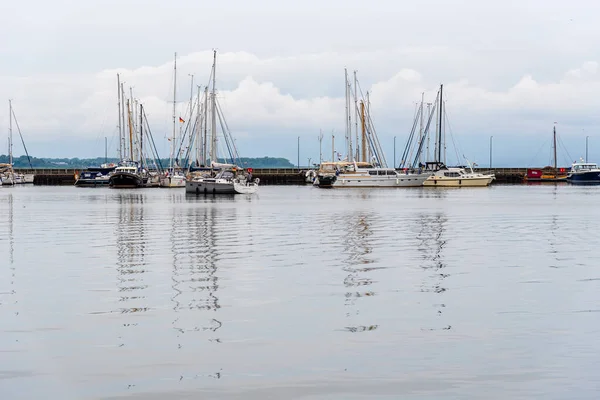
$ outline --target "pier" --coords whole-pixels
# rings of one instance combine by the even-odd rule
[[[258,168],[253,169],[253,176],[260,179],[260,185],[302,185],[306,184],[305,178],[307,167],[303,168],[266,168],[262,169]],[[34,174],[34,185],[73,185],[75,182],[75,175],[81,172],[83,169],[15,169],[15,172],[26,174]],[[523,183],[526,174],[527,168],[518,168],[474,168],[475,172],[487,173],[492,171],[496,176],[494,183]]]

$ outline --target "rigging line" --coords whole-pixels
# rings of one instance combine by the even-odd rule
[[[574,159],[570,156],[570,155],[564,144],[559,136],[557,134],[557,139],[559,143],[559,144],[562,148],[569,158],[567,161],[567,165],[570,164],[570,160]],[[563,156],[564,158],[564,155]]]
[[[217,104],[217,116],[219,120],[220,125],[223,132],[223,135],[225,142],[230,158],[232,164],[236,164],[236,160],[235,159],[232,151],[232,147],[230,141],[232,141],[232,138],[228,136],[224,125],[223,120],[222,112],[219,106]]]
[[[436,100],[433,104],[432,108],[431,108],[429,116],[424,132],[421,142],[419,146],[419,150],[417,154],[421,153],[423,149],[423,146],[430,133],[429,130],[431,126],[431,124],[435,115],[439,100],[439,89],[436,96]],[[414,158],[412,165],[412,168],[415,169],[417,165],[418,159]]]
[[[26,154],[28,159],[28,163],[29,163],[31,169],[33,169],[32,162],[31,164],[31,159],[28,153],[20,128],[18,121],[14,112],[14,110],[15,109],[11,108],[12,116],[13,117],[18,131]]]
[[[146,124],[146,136],[152,145],[151,150],[153,151],[153,155],[155,159],[155,162],[158,161],[158,169],[161,174],[164,170],[163,166],[154,141],[153,138],[145,109],[144,107],[143,117]]]
[[[452,143],[453,144],[457,162],[460,166],[461,163],[461,159],[459,155],[459,149],[462,150],[461,146],[457,145],[458,139],[455,140],[449,120],[449,117],[447,111],[447,106],[443,108],[444,112],[445,123],[445,127],[447,127],[449,131]],[[461,151],[461,154],[465,152]]]
[[[233,150],[233,154],[238,163],[239,161],[240,163],[240,159],[236,144],[234,140],[226,120],[220,102],[216,98],[216,102],[219,112],[222,116],[225,127],[225,131],[230,137],[232,144]]]

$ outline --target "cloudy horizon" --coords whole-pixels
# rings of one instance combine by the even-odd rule
[[[369,90],[373,120],[389,164],[393,158],[395,136],[397,161],[411,129],[416,104],[424,91],[426,101],[433,101],[439,86],[443,82],[451,133],[448,137],[448,161],[455,164],[462,155],[484,167],[489,164],[489,148],[492,135],[494,166],[542,166],[551,163],[552,130],[555,124],[559,136],[558,161],[563,166],[585,155],[585,141],[589,135],[589,161],[600,161],[599,88],[600,84],[598,32],[593,14],[600,6],[590,1],[511,1],[495,4],[470,1],[431,1],[427,6],[379,0],[366,7],[362,2],[330,0],[327,5],[311,0],[296,4],[261,1],[250,4],[229,0],[207,8],[188,0],[170,2],[173,9],[186,11],[169,14],[161,1],[148,1],[141,10],[132,2],[78,2],[62,0],[49,4],[32,0],[6,6],[0,17],[0,34],[11,39],[0,44],[0,54],[5,62],[0,67],[0,99],[11,100],[30,155],[38,157],[103,157],[105,136],[109,141],[109,155],[116,155],[116,73],[144,104],[160,154],[167,157],[172,118],[173,53],[177,52],[178,114],[186,115],[193,73],[195,85],[207,85],[212,61],[212,48],[218,49],[217,72],[218,97],[242,157],[284,157],[296,164],[298,135],[300,139],[300,164],[319,159],[319,131],[324,131],[323,158],[331,158],[331,132],[336,132],[336,143],[344,131],[344,68],[356,72],[363,91]],[[2,143],[7,143],[8,104],[0,116]],[[19,139],[15,136],[14,155],[24,154]],[[6,153],[6,145],[0,145],[0,153]]]

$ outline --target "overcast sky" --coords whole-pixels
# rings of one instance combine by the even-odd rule
[[[30,153],[35,156],[68,157],[103,156],[104,137],[109,137],[109,154],[116,156],[117,133],[116,72],[145,104],[159,150],[167,157],[171,115],[173,53],[178,52],[178,99],[181,113],[189,98],[191,73],[197,84],[208,84],[213,47],[218,49],[217,86],[226,117],[242,156],[283,156],[296,163],[297,136],[300,140],[301,164],[319,159],[318,130],[324,130],[323,154],[331,154],[331,131],[344,135],[344,67],[357,71],[362,89],[371,91],[372,116],[388,160],[392,160],[395,135],[397,159],[404,146],[421,91],[432,102],[440,83],[444,83],[451,130],[460,152],[481,165],[489,164],[489,142],[493,135],[494,165],[536,166],[550,164],[552,129],[555,121],[561,144],[558,149],[560,163],[566,165],[585,154],[585,137],[589,135],[589,158],[600,163],[600,69],[600,25],[596,24],[600,3],[592,1],[489,1],[431,0],[426,2],[333,0],[273,1],[269,0],[171,1],[112,1],[22,0],[0,4],[0,98],[7,102],[0,119],[5,144],[8,130],[8,98],[13,99],[13,107]],[[456,160],[454,149],[449,142],[448,161]],[[15,137],[15,155],[24,153]]]

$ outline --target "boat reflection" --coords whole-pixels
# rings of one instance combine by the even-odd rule
[[[446,271],[446,265],[443,254],[447,241],[445,233],[447,221],[447,217],[441,213],[433,214],[420,214],[418,220],[421,228],[417,237],[419,241],[418,250],[421,254],[421,258],[420,267],[428,274],[421,286],[421,292],[433,293],[437,295],[442,295],[447,289],[444,285],[444,280],[450,276]],[[436,314],[442,318],[446,305],[442,296],[441,300],[433,299],[433,306],[436,310]],[[447,324],[439,328],[427,328],[430,330],[450,330],[452,326]]]
[[[174,208],[173,213],[171,235],[171,247],[173,259],[172,276],[172,282],[173,296],[171,297],[175,318],[172,324],[177,333],[177,338],[180,339],[182,334],[189,332],[209,332],[207,341],[221,343],[218,332],[223,323],[214,314],[209,314],[203,319],[197,312],[215,312],[221,308],[217,295],[219,284],[219,278],[217,274],[218,244],[216,228],[219,218],[218,209],[210,208],[192,208],[188,209]],[[184,344],[178,339],[178,348],[182,348]]]
[[[343,282],[347,290],[345,294],[346,317],[353,321],[351,325],[344,327],[344,330],[354,333],[376,330],[379,325],[371,324],[354,324],[356,319],[363,319],[363,317],[357,317],[360,313],[360,309],[357,305],[358,300],[362,298],[375,296],[375,292],[370,288],[374,281],[368,275],[369,272],[380,267],[372,267],[371,264],[375,261],[372,257],[373,248],[372,237],[373,233],[369,224],[370,215],[365,213],[360,213],[357,215],[351,215],[346,218],[343,253],[347,256],[344,262],[343,270],[348,273]]]
[[[143,280],[146,273],[146,255],[147,237],[144,211],[145,195],[141,193],[131,193],[123,192],[118,194],[117,199],[119,206],[119,218],[117,223],[116,236],[117,260],[117,282],[119,296],[118,300],[121,305],[117,311],[123,314],[130,313],[141,313],[149,310],[146,301],[145,291],[148,286]],[[135,318],[132,322],[122,323],[123,327],[129,328],[137,326],[139,319]],[[128,330],[119,336],[120,342],[119,346],[124,347]],[[131,339],[131,343],[135,343],[135,339]]]

